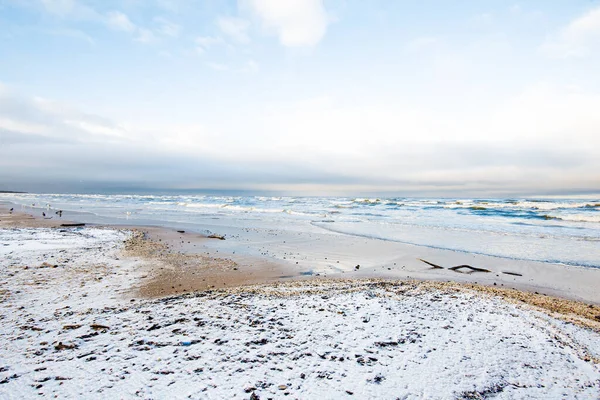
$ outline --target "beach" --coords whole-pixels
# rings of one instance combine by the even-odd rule
[[[512,288],[596,304],[600,304],[599,278],[600,250],[600,230],[595,219],[598,213],[596,199],[548,200],[444,200],[308,198],[146,195],[54,195],[17,194],[3,196],[16,211],[37,216],[40,224],[51,226],[70,219],[89,224],[143,229],[149,239],[167,246],[175,252],[189,255],[201,253],[207,260],[225,255],[241,269],[222,271],[226,281],[202,281],[186,275],[185,268],[171,278],[184,277],[189,289],[221,288],[250,279],[249,283],[264,283],[268,279],[295,279],[312,276],[338,278],[420,279],[480,284],[501,288]],[[352,226],[347,233],[332,231],[332,227]],[[210,235],[222,236],[227,240],[205,239]],[[65,210],[61,217],[54,213],[59,209]],[[476,268],[454,268],[463,265]]]
[[[0,214],[2,289],[0,398],[55,397],[118,398],[440,398],[597,398],[600,388],[600,309],[590,292],[573,290],[556,282],[549,288],[533,268],[518,267],[522,277],[500,273],[515,265],[503,265],[493,272],[464,273],[433,267],[415,258],[410,270],[370,267],[369,255],[389,251],[384,247],[357,247],[356,242],[336,251],[347,251],[343,263],[362,252],[361,268],[338,274],[307,268],[308,260],[287,260],[227,252],[226,241],[191,232],[162,228],[89,225],[61,226],[79,221],[41,218],[10,212],[5,207]],[[444,253],[420,253],[425,260],[448,267],[464,260],[444,257]],[[559,299],[547,294],[560,292],[572,294]],[[477,255],[471,265],[486,266]],[[573,301],[587,296],[587,302]],[[567,285],[582,284],[572,280]]]
[[[188,1],[0,0],[0,192],[0,399],[372,399],[376,400],[567,399],[600,400],[600,79],[600,3],[596,1],[528,2],[447,2],[284,0]]]

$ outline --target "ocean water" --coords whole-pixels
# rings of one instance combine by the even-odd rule
[[[176,227],[182,225],[200,232],[207,227],[238,230],[251,228],[265,232],[273,229],[290,232],[336,233],[342,241],[345,234],[443,249],[515,259],[600,268],[600,198],[528,199],[490,199],[307,197],[178,195],[94,195],[72,194],[1,194],[0,199],[30,207],[83,213],[83,219],[92,222],[114,222],[126,224],[150,224]]]

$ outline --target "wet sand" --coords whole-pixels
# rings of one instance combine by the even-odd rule
[[[205,290],[228,288],[254,284],[268,283],[300,278],[287,265],[263,259],[232,254],[219,256],[217,252],[213,251],[205,246],[208,241],[217,240],[193,233],[179,232],[162,228],[132,228],[134,235],[125,243],[125,255],[132,257],[141,257],[154,265],[152,276],[139,289],[139,296],[153,298]],[[188,251],[182,251],[183,246]]]
[[[225,257],[214,257],[217,253],[205,245],[214,240],[194,233],[179,232],[162,228],[132,228],[137,232],[126,244],[126,254],[156,261],[161,264],[152,278],[139,288],[139,296],[153,298],[205,290],[223,289],[240,287],[242,291],[251,290],[248,286],[257,284],[307,280],[323,282],[339,282],[366,281],[385,285],[398,279],[407,281],[390,272],[377,274],[370,270],[350,274],[316,275],[288,264],[253,257],[230,254]],[[448,270],[448,274],[461,274],[466,277],[465,281],[450,281],[408,278],[412,286],[427,290],[432,289],[448,291],[459,291],[465,289],[471,289],[493,296],[498,296],[515,303],[526,303],[557,317],[600,332],[600,306],[572,300],[559,298],[537,292],[508,287],[468,283],[468,278],[472,280],[481,274],[490,274],[481,272],[468,273],[469,268],[463,268],[457,272]],[[439,271],[439,269],[423,264],[428,271]]]
[[[0,203],[0,228],[35,228],[39,227],[50,228],[59,228],[63,224],[75,223],[67,219],[63,219],[57,215],[52,211],[47,212],[47,218],[43,217],[40,212],[35,214],[41,214],[39,215],[34,215],[31,213],[20,211],[20,207],[7,204]],[[11,208],[15,208],[13,212],[9,212]]]

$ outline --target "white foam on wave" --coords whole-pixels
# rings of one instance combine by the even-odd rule
[[[357,198],[353,200],[354,203],[371,204],[377,204],[381,203],[381,199],[377,198]]]
[[[280,201],[284,198],[280,197],[271,197],[257,196],[259,197],[254,197],[254,199],[264,202],[269,201]]]
[[[565,214],[558,217],[555,218],[565,221],[581,222],[600,223],[600,215],[577,214]]]
[[[284,213],[289,215],[306,216],[310,216],[319,215],[318,211],[313,213],[298,211],[290,209],[274,208],[265,208],[250,206],[235,205],[222,203],[218,204],[192,203],[194,204],[182,203],[178,203],[186,208],[199,209],[219,209],[223,211],[240,212],[247,213],[251,212],[255,213],[278,214]]]
[[[25,211],[39,215],[42,211],[29,211],[33,202],[39,207],[49,203],[66,211],[86,211],[101,217],[123,219],[123,211],[129,211],[133,217],[150,215],[158,221],[183,221],[203,227],[216,216],[222,219],[219,224],[237,226],[242,220],[251,219],[259,226],[283,226],[291,230],[304,230],[306,222],[327,220],[328,230],[341,227],[336,223],[344,224],[344,233],[373,236],[379,239],[416,242],[416,232],[424,232],[417,244],[475,250],[511,258],[522,258],[523,237],[546,255],[538,259],[598,265],[598,259],[584,246],[573,247],[573,240],[583,237],[600,238],[600,214],[599,199],[464,199],[428,198],[312,197],[174,195],[82,195],[4,194],[0,198],[23,204]],[[506,244],[510,237],[515,242],[500,249],[495,235],[501,236]],[[474,213],[470,209],[484,211]],[[478,236],[488,239],[479,241]],[[551,238],[553,245],[546,244]]]
[[[212,209],[217,208],[223,208],[228,206],[228,204],[220,203],[211,204],[203,203],[180,203],[178,204],[182,205],[187,208],[197,208],[199,209],[204,208],[208,208]]]

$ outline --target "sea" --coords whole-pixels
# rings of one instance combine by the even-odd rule
[[[77,221],[131,225],[154,225],[185,229],[201,233],[218,232],[234,236],[251,229],[266,234],[275,231],[291,234],[302,232],[318,235],[335,234],[338,241],[350,236],[405,243],[420,246],[513,259],[600,268],[600,197],[550,198],[477,198],[341,197],[247,196],[192,194],[34,194],[0,194],[0,199],[17,204],[22,209],[46,210],[47,216],[56,217],[56,210],[63,210],[64,218],[76,214]]]

